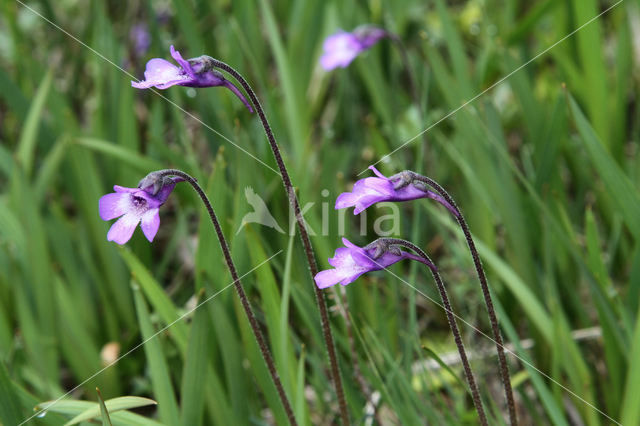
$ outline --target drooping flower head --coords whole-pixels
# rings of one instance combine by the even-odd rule
[[[107,240],[116,242],[121,245],[126,243],[132,236],[135,229],[139,223],[146,238],[152,242],[160,226],[159,207],[164,204],[174,188],[176,183],[184,180],[179,177],[166,177],[161,184],[144,185],[144,178],[139,188],[130,188],[114,185],[115,193],[110,193],[101,197],[99,201],[99,213],[101,218],[106,221],[120,217],[111,227],[107,235]]]
[[[152,87],[160,89],[166,89],[175,85],[200,88],[219,86],[224,86],[233,92],[244,104],[248,108],[250,112],[254,111],[242,93],[218,71],[208,66],[207,56],[202,56],[186,60],[182,58],[181,54],[171,46],[170,51],[172,57],[179,65],[179,67],[164,59],[158,58],[153,58],[147,62],[144,74],[145,80],[139,82],[133,81],[131,83],[134,88],[145,89]]]
[[[323,47],[324,53],[320,59],[320,63],[325,70],[329,71],[339,67],[347,67],[360,53],[374,45],[378,41],[388,35],[386,31],[382,29],[368,25],[364,25],[357,28],[351,32],[340,31],[328,37],[324,42]]]
[[[384,239],[378,240],[363,248],[359,247],[355,245],[345,238],[341,238],[345,247],[336,248],[334,257],[328,259],[329,264],[335,268],[321,271],[314,277],[317,286],[322,289],[332,286],[339,283],[344,286],[349,284],[354,281],[364,273],[384,269],[391,265],[404,259],[412,259],[423,263],[431,267],[435,267],[423,258],[414,254],[403,251],[396,247],[390,246],[384,243]]]
[[[439,195],[429,189],[421,182],[412,179],[411,172],[401,172],[389,178],[381,174],[374,166],[368,167],[379,177],[370,177],[359,180],[355,183],[351,192],[346,192],[339,195],[336,201],[335,209],[339,209],[351,207],[355,207],[354,214],[358,214],[375,203],[389,201],[406,201],[424,198],[430,198],[439,202],[443,205],[456,216],[459,215],[455,208],[451,205]]]

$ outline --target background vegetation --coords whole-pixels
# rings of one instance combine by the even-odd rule
[[[131,75],[141,77],[148,58],[166,57],[171,43],[187,57],[209,54],[237,67],[256,88],[283,149],[302,203],[315,203],[306,214],[321,268],[340,244],[339,213],[332,209],[337,194],[349,189],[357,174],[609,7],[614,1],[579,0],[359,1],[180,0],[149,2],[30,1],[27,5],[87,45],[82,45],[15,0],[0,3],[0,424],[18,424],[33,414],[36,403],[57,398],[82,383],[67,399],[96,402],[96,386],[106,399],[130,394],[153,398],[159,405],[112,417],[113,424],[286,424],[286,419],[233,289],[222,292],[205,305],[91,380],[84,382],[108,363],[231,283],[204,209],[191,189],[180,185],[161,211],[162,227],[151,245],[139,230],[124,248],[105,240],[109,225],[98,218],[98,199],[115,185],[133,186],[151,170],[176,166],[201,180],[221,218],[247,291],[266,332],[285,386],[301,424],[330,424],[339,421],[309,275],[298,238],[252,224],[238,232],[242,218],[250,209],[243,192],[250,185],[266,202],[280,226],[287,229],[288,205],[278,175],[230,144],[229,140],[276,168],[258,120],[228,90],[173,88],[161,93],[169,99],[130,88]],[[638,154],[638,66],[640,43],[640,1],[626,0],[379,164],[387,175],[409,168],[437,179],[459,202],[481,249],[505,337],[519,358],[509,356],[520,417],[523,423],[640,425],[640,158]],[[328,294],[334,308],[332,322],[353,423],[474,424],[476,417],[458,364],[440,368],[454,347],[442,309],[388,272],[378,272]],[[461,325],[485,403],[497,424],[503,421],[505,407],[492,342],[478,332],[490,333],[485,309],[464,240],[445,210],[427,201],[400,205],[400,235],[426,248],[442,270],[457,313],[473,326]],[[326,73],[318,65],[323,39],[339,28],[348,29],[369,22],[397,33],[406,45],[425,115],[414,104],[401,56],[390,42],[382,41],[344,70]],[[436,301],[435,285],[427,271],[404,262],[391,270]],[[363,237],[358,219],[345,212],[344,236],[361,245],[376,238],[371,231],[375,218],[389,210],[371,208]],[[66,402],[31,424],[61,424],[89,405]],[[150,47],[141,52],[130,32],[140,24],[150,32]],[[352,319],[351,344],[343,315],[347,309]],[[328,235],[321,235],[323,217],[328,219]]]

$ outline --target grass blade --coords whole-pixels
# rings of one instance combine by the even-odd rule
[[[616,206],[616,210],[621,214],[626,224],[637,239],[640,239],[640,195],[629,179],[601,143],[573,97],[569,96],[569,106],[582,141],[593,164],[604,183],[607,192],[611,197]]]
[[[25,417],[19,400],[15,392],[4,363],[0,360],[0,395],[3,395],[0,399],[0,423],[7,425],[13,425],[21,423]]]
[[[106,413],[108,418],[115,413],[119,411],[124,410],[152,405],[156,405],[158,403],[152,399],[133,396],[118,397],[104,401],[100,392],[97,389],[99,402],[98,404],[91,402],[91,406],[77,415],[65,425],[69,426],[93,419],[94,419],[102,415],[104,423],[104,413]]]
[[[169,324],[178,319],[180,315],[173,303],[165,293],[157,281],[152,276],[136,256],[127,248],[121,248],[120,254],[130,268],[132,276],[134,277],[147,298],[165,324]],[[187,343],[187,328],[184,322],[178,321],[170,328],[168,332],[175,340],[182,353],[186,353]]]
[[[170,375],[169,368],[162,345],[160,341],[161,336],[156,334],[151,323],[148,309],[139,287],[135,281],[131,281],[134,295],[134,299],[142,336],[142,338],[145,343],[143,347],[149,367],[149,374],[151,379],[155,397],[158,402],[158,408],[160,419],[168,424],[173,425],[179,424],[179,412]]]
[[[181,396],[181,424],[185,426],[196,425],[201,424],[203,413],[205,397],[205,385],[207,381],[207,373],[208,361],[210,354],[209,350],[210,346],[207,341],[210,325],[206,307],[202,306],[194,311],[189,340],[182,377]],[[201,296],[197,298],[197,303],[200,304],[204,298],[204,292],[201,292]]]
[[[33,166],[38,131],[44,108],[51,84],[52,80],[52,73],[50,70],[43,79],[32,103],[23,127],[22,135],[18,143],[18,147],[16,155],[20,164],[22,165],[25,175],[30,176]]]
[[[110,420],[108,411],[98,388],[96,388],[98,395],[100,411],[103,426],[112,426],[111,420]]]

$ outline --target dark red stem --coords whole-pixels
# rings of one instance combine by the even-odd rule
[[[454,336],[455,343],[456,343],[464,370],[465,376],[471,391],[473,402],[479,418],[480,422],[483,426],[488,426],[488,422],[481,400],[479,390],[475,381],[455,318],[443,281],[434,263],[424,251],[414,244],[406,240],[390,238],[385,238],[382,240],[391,245],[402,246],[414,251],[420,256],[427,261],[427,266],[431,272],[437,286],[447,317],[450,328]]]
[[[500,331],[497,318],[491,297],[486,277],[481,260],[470,232],[469,227],[461,211],[453,199],[444,188],[431,178],[414,173],[414,178],[430,186],[437,192],[459,213],[456,218],[464,234],[465,238],[473,259],[475,269],[479,279],[485,303],[490,320],[493,337],[497,349],[501,376],[507,401],[511,425],[515,426],[518,424],[515,405],[508,366],[505,355],[503,340]]]
[[[254,91],[241,74],[229,65],[214,58],[207,57],[211,66],[223,70],[234,77],[247,93],[259,117],[267,137],[281,176],[290,204],[294,211],[297,224],[312,278],[312,282],[321,318],[321,322],[325,343],[329,357],[331,374],[336,391],[343,425],[347,426],[350,424],[347,406],[342,384],[334,342],[330,326],[327,305],[323,292],[313,283],[313,279],[318,272],[315,256],[304,221],[296,194],[273,132],[262,107]]]
[[[258,344],[275,386],[288,418],[290,425],[297,425],[294,414],[279,377],[272,357],[260,328],[241,283],[226,240],[217,217],[207,196],[197,182],[197,180],[186,173],[176,169],[167,169],[160,172],[158,176],[177,176],[182,178],[189,183],[200,197],[206,208],[213,225],[225,259],[226,264],[234,281],[234,285],[252,329],[255,338]]]

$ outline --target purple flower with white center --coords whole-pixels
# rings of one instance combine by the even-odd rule
[[[225,79],[223,75],[216,70],[210,68],[207,64],[207,56],[202,56],[185,60],[178,51],[175,51],[173,44],[170,48],[171,57],[179,64],[179,67],[164,59],[158,58],[153,58],[147,62],[144,74],[145,80],[139,82],[133,81],[131,83],[134,88],[145,89],[153,87],[160,89],[166,89],[175,85],[200,88],[219,86],[224,86],[233,92],[252,113],[254,111],[244,96],[235,85]]]
[[[352,32],[341,31],[328,37],[323,44],[324,53],[320,59],[321,66],[328,71],[332,70],[338,67],[346,67],[361,53],[372,46],[382,38],[386,37],[388,34],[385,30],[371,26],[366,25],[357,28]]]
[[[459,215],[455,208],[448,203],[444,198],[432,191],[428,190],[422,182],[413,180],[409,172],[402,172],[388,178],[380,173],[374,166],[368,167],[379,177],[370,177],[359,180],[355,183],[351,192],[346,192],[339,195],[336,201],[335,209],[339,209],[351,207],[355,207],[354,212],[356,215],[375,203],[389,201],[408,201],[423,198],[430,198],[439,202],[447,208],[455,216]]]
[[[381,270],[404,259],[409,259],[418,261],[431,267],[435,267],[423,258],[414,254],[405,252],[396,247],[385,244],[379,240],[363,248],[359,247],[355,245],[345,238],[341,238],[345,247],[336,248],[334,257],[328,259],[329,264],[335,268],[321,271],[315,276],[315,281],[317,286],[322,289],[332,286],[339,283],[344,286],[349,284],[366,272]]]
[[[130,188],[114,185],[115,193],[110,193],[101,197],[99,201],[99,213],[101,218],[106,221],[120,217],[111,227],[107,235],[107,240],[116,242],[121,245],[130,240],[136,227],[140,222],[142,231],[147,239],[152,242],[160,226],[159,207],[164,204],[174,188],[176,183],[184,179],[176,177],[168,179],[161,187],[147,186],[143,188]]]

